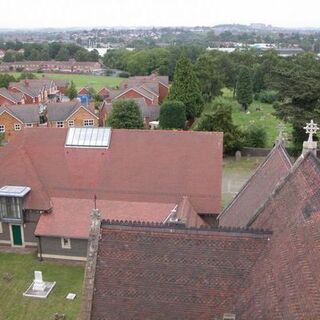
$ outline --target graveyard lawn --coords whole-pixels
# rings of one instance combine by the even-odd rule
[[[84,272],[84,267],[80,266],[74,266],[50,262],[40,262],[32,255],[28,254],[0,253],[0,320],[36,320],[53,319],[54,313],[65,314],[67,320],[75,320],[79,313],[80,309],[82,285]],[[22,295],[30,285],[33,280],[35,270],[42,271],[44,281],[56,281],[56,285],[50,294],[47,299],[40,299],[25,297]],[[75,301],[66,300],[66,295],[71,292],[77,294]],[[8,278],[7,273],[12,277],[11,281]]]

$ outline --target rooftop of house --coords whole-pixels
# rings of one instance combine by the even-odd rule
[[[1,149],[0,159],[3,169],[0,176],[0,186],[7,185],[22,185],[29,186],[31,190],[24,204],[24,209],[51,210],[53,198],[93,199],[94,194],[100,200],[112,200],[134,202],[179,203],[184,196],[188,196],[190,202],[196,213],[218,213],[220,208],[222,156],[222,133],[171,131],[156,131],[116,129],[112,131],[110,147],[105,150],[94,148],[66,148],[65,145],[68,129],[60,128],[29,128],[13,135],[9,143]]]
[[[95,111],[91,108],[86,106],[81,105],[81,103],[77,100],[73,100],[75,101],[56,103],[48,103],[45,105],[47,109],[47,115],[48,121],[66,121],[68,117],[74,113],[78,109],[81,107],[87,110],[92,113]],[[0,114],[5,111],[6,111],[18,119],[23,123],[39,123],[40,119],[39,116],[39,112],[40,106],[37,104],[26,104],[22,105],[12,105],[0,107]]]
[[[104,221],[101,226],[95,274],[94,291],[91,319],[99,319],[108,313],[108,319],[124,319],[129,314],[137,319],[210,319],[221,318],[224,313],[234,311],[233,301],[242,290],[244,281],[251,271],[257,259],[266,249],[271,233],[267,232],[244,229],[209,228],[199,229],[191,229],[179,226],[156,224]]]
[[[19,93],[19,92],[16,93],[12,92],[5,88],[0,88],[0,95],[12,102],[14,104],[20,103],[24,96],[23,93]]]
[[[292,165],[291,161],[281,142],[277,143],[265,160],[243,186],[239,192],[231,202],[218,217],[220,226],[224,226],[243,227],[247,226],[250,220],[255,214],[258,209],[262,206],[281,179],[287,175]]]

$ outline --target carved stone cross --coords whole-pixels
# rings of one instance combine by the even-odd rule
[[[279,132],[278,137],[279,138],[276,140],[281,141],[283,140],[283,134],[285,130],[286,127],[285,126],[281,121],[277,126],[278,132]]]
[[[314,121],[312,119],[309,124],[308,122],[304,128],[309,135],[308,142],[312,142],[313,140],[313,135],[317,133],[316,132],[320,129],[319,128],[316,123],[312,122]]]

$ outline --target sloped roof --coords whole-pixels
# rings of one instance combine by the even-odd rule
[[[35,231],[35,235],[44,236],[52,236],[87,239],[89,237],[90,221],[90,213],[94,207],[93,197],[90,199],[58,198],[51,198],[53,208],[52,212],[41,215]],[[96,200],[96,207],[100,210],[102,219],[135,220],[140,221],[159,222],[163,222],[175,205],[175,203],[134,202],[105,200]],[[71,224],[73,227],[69,228]]]
[[[4,88],[0,88],[0,95],[11,101],[13,103],[18,103],[22,100],[23,96],[23,94],[19,93],[14,93],[9,91],[8,89]]]
[[[258,227],[262,226],[273,229],[273,235],[268,245],[268,250],[262,253],[247,281],[236,305],[237,319],[249,319],[254,315],[254,319],[288,319],[292,320],[305,319],[320,319],[319,291],[320,285],[320,275],[319,271],[320,251],[319,233],[320,227],[320,194],[319,190],[320,180],[320,162],[311,152],[304,157],[300,158],[291,170],[290,173],[276,189],[262,208],[251,222],[251,226]]]
[[[277,143],[276,145],[264,161],[244,185],[236,196],[228,206],[223,211],[218,217],[220,226],[244,227],[247,226],[250,220],[255,214],[258,209],[263,205],[282,178],[287,175],[292,165],[289,157],[282,144],[283,143]]]
[[[47,113],[48,121],[64,121],[74,112],[82,105],[78,100],[73,100],[75,101],[56,103],[50,103],[46,104],[47,108]],[[39,123],[39,104],[25,104],[23,105],[13,105],[2,107],[0,107],[0,114],[3,110],[7,110],[13,115],[24,123]],[[84,106],[82,107],[90,112],[94,111],[88,107]]]
[[[143,224],[103,222],[101,228],[101,236],[99,241],[91,319],[103,319],[107,313],[109,320],[130,318],[135,319],[197,319],[201,320],[216,319],[222,319],[223,314],[234,310],[233,301],[243,286],[243,282],[250,272],[256,260],[268,243],[268,234],[258,234],[252,231],[227,231],[223,229],[194,230],[163,225],[156,226]]]
[[[183,196],[188,196],[193,207],[197,213],[217,213],[220,207],[221,191],[222,145],[222,133],[202,132],[129,130],[121,129],[112,130],[111,144],[109,150],[94,149],[64,148],[68,128],[29,128],[13,135],[9,143],[1,149],[0,162],[11,163],[8,168],[2,164],[2,169],[6,174],[0,173],[0,185],[23,185],[31,187],[32,195],[34,181],[22,172],[19,176],[19,183],[14,181],[10,184],[10,177],[16,176],[16,171],[23,163],[23,156],[17,161],[16,150],[20,149],[28,155],[45,190],[50,197],[59,198],[92,199],[95,193],[100,200],[123,200],[127,201],[176,203],[180,201]],[[38,208],[35,203],[34,209]]]

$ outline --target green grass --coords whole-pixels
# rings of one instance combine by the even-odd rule
[[[78,90],[83,87],[88,86],[93,88],[98,91],[105,86],[110,87],[117,87],[123,80],[123,78],[106,76],[87,75],[81,74],[66,74],[46,73],[35,73],[36,77],[41,78],[43,74],[46,77],[54,80],[55,79],[71,81],[72,80],[75,84]],[[21,75],[17,72],[10,72],[10,74],[17,78]]]
[[[262,103],[258,101],[253,101],[249,108],[250,113],[246,114],[238,103],[235,99],[233,99],[232,91],[225,89],[223,91],[223,98],[228,101],[229,101],[232,106],[234,124],[238,125],[241,129],[246,130],[251,124],[261,126],[266,129],[267,137],[267,142],[266,147],[272,147],[278,135],[278,131],[277,127],[280,122],[280,120],[273,115],[274,109],[271,104]],[[290,124],[286,124],[285,134],[287,134],[287,138],[290,138],[291,132],[292,130]],[[256,111],[257,107],[262,111]],[[207,108],[211,108],[208,105]]]
[[[53,319],[53,313],[65,314],[67,320],[75,320],[80,310],[82,283],[83,282],[84,268],[80,266],[73,266],[54,263],[42,262],[37,261],[35,257],[29,254],[0,253],[0,320],[40,320]],[[32,282],[34,270],[42,271],[44,281],[56,281],[56,285],[50,294],[47,299],[40,299],[25,297],[22,295]],[[65,297],[69,292],[76,293],[77,297],[74,301],[66,300]],[[10,281],[3,279],[3,274],[7,272],[11,273],[13,277]]]

